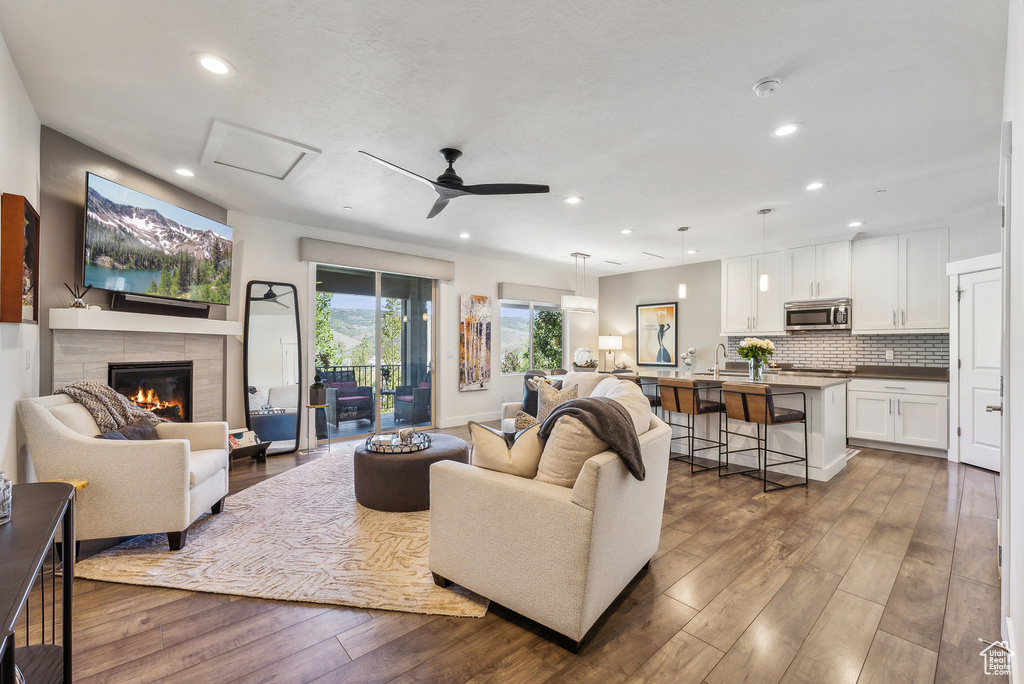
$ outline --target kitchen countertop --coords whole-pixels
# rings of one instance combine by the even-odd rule
[[[778,374],[764,373],[762,383],[775,387],[814,389],[822,389],[836,385],[847,384],[850,380],[846,377],[825,377],[813,375],[790,374],[782,375]],[[638,375],[643,378],[675,377],[717,383],[733,382],[744,383],[749,382],[747,373],[735,374],[731,371],[722,372],[717,380],[712,373],[700,373],[673,371],[643,371]]]

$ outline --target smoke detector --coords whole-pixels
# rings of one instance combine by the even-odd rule
[[[753,90],[758,97],[763,98],[769,97],[777,90],[781,83],[781,78],[777,77],[768,77],[759,81],[753,86]]]

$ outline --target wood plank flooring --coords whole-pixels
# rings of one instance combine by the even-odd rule
[[[714,473],[690,474],[687,465],[671,463],[661,546],[649,569],[632,582],[577,656],[547,642],[544,629],[496,605],[483,619],[465,619],[296,604],[76,580],[75,659],[78,682],[655,682],[723,684],[752,683],[997,682],[984,674],[978,639],[999,640],[999,580],[995,565],[996,476],[988,472],[932,458],[865,449],[833,481],[765,495],[750,478],[717,478]],[[238,460],[231,475],[231,493],[320,456],[316,454],[273,457],[264,465]]]

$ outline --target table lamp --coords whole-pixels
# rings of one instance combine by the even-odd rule
[[[612,360],[611,369],[614,369],[615,359],[615,351],[622,350],[622,337],[617,335],[609,335],[605,336],[599,336],[598,345],[599,350],[605,350],[605,360],[606,372],[610,370],[608,367],[608,353],[610,352]]]

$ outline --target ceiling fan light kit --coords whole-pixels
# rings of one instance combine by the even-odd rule
[[[434,181],[414,173],[364,151],[360,153],[389,168],[409,177],[431,186],[439,196],[427,216],[428,219],[433,218],[445,208],[450,200],[465,195],[505,195],[543,193],[551,192],[549,186],[544,185],[509,183],[465,185],[462,178],[455,171],[453,165],[463,155],[460,150],[453,148],[443,148],[439,151],[448,164],[448,168]]]

